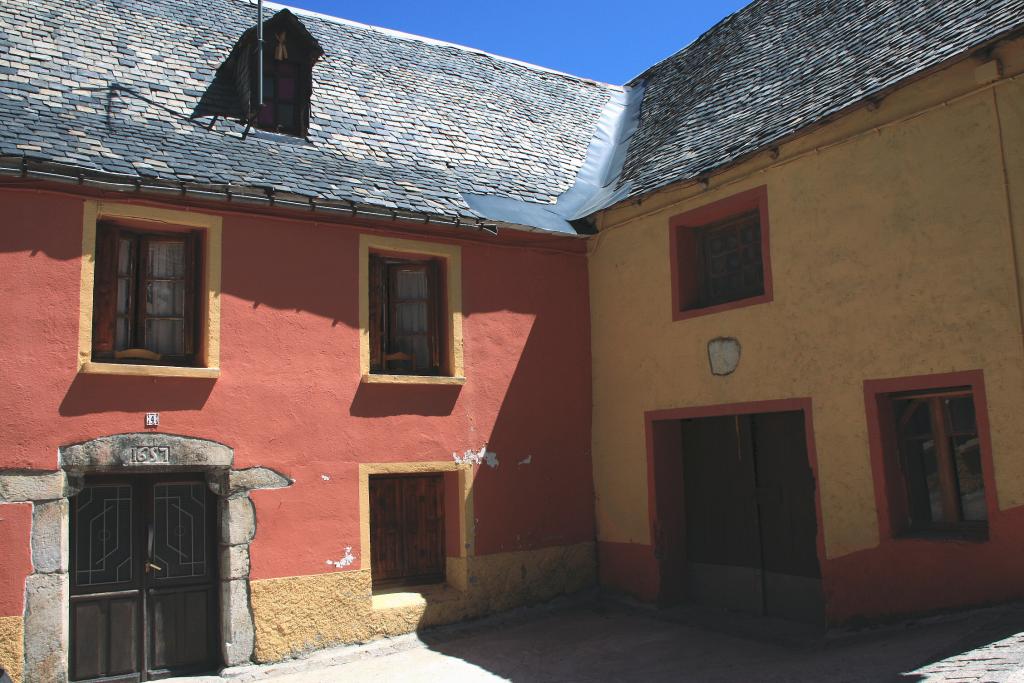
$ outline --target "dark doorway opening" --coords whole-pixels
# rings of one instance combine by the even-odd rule
[[[210,671],[219,667],[219,623],[216,540],[217,502],[201,475],[165,475],[87,477],[81,493],[72,498],[70,522],[70,674],[73,681],[143,681]]]
[[[817,547],[817,522],[814,475],[809,463],[803,411],[789,411],[657,421],[653,423],[656,512],[656,541],[661,562],[662,598],[667,602],[688,602],[823,625],[824,607]]]

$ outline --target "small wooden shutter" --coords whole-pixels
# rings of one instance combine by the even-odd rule
[[[198,332],[201,327],[199,317],[204,309],[199,293],[203,291],[202,268],[200,246],[202,238],[201,232],[196,231],[189,234],[186,241],[186,263],[185,350],[186,354],[194,359],[200,348]]]
[[[441,354],[446,348],[443,343],[445,339],[445,291],[442,283],[440,262],[435,260],[430,262],[428,269],[428,293],[431,309],[430,313],[431,325],[430,337],[432,372],[441,375],[445,359]]]
[[[404,573],[404,561],[401,510],[401,479],[373,477],[370,482],[371,538],[372,568],[374,582],[400,578]]]
[[[383,332],[384,315],[383,310],[386,298],[384,290],[384,265],[381,257],[371,254],[369,258],[369,318],[370,368],[372,373],[378,373],[384,370],[382,362]]]
[[[95,249],[94,274],[93,330],[93,354],[112,354],[114,350],[116,311],[118,255],[118,231],[116,227],[108,224],[98,224],[97,229]]]
[[[444,564],[443,489],[441,476],[430,476],[412,477],[403,479],[403,505],[405,517],[406,561],[405,575],[411,577],[418,577],[425,582],[442,580],[444,573]]]
[[[444,495],[443,476],[438,474],[415,476],[404,475],[371,477],[369,482],[372,581],[375,587],[393,585],[440,582],[444,580],[446,557],[445,548]]]

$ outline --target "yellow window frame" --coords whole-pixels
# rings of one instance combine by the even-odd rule
[[[81,270],[78,360],[78,372],[88,374],[180,377],[213,379],[220,376],[220,309],[222,242],[222,217],[214,215],[184,210],[165,209],[138,204],[110,202],[99,200],[85,200],[83,211],[82,251]],[[116,221],[120,219],[143,224],[151,224],[154,229],[170,226],[200,229],[205,232],[203,259],[204,269],[204,303],[199,322],[201,343],[198,355],[201,367],[184,367],[94,362],[92,356],[93,313],[97,223],[103,220]]]
[[[389,237],[364,233],[359,236],[359,284],[360,374],[362,383],[462,385],[465,381],[463,346],[462,280],[461,273],[461,247],[454,245]],[[444,263],[446,283],[447,304],[447,365],[451,374],[445,376],[378,374],[370,373],[369,288],[370,266],[369,261],[371,253],[378,253],[437,258]]]

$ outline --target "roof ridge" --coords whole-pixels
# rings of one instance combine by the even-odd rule
[[[453,48],[520,66],[533,70],[621,91],[626,86],[613,84],[565,72],[490,52],[469,46],[378,26],[301,8],[278,2],[264,2],[264,6],[278,10],[285,9],[299,16],[315,18],[352,27],[373,30],[400,39],[421,42],[430,45]],[[239,0],[250,6],[256,6],[256,0]]]
[[[739,15],[745,13],[750,10],[756,5],[760,4],[763,0],[750,0],[747,4],[722,18],[710,27],[701,33],[689,43],[655,63],[645,68],[638,74],[632,78],[626,81],[626,86],[633,85],[640,81],[648,74],[663,64],[679,56],[707,38],[726,24],[732,21]]]

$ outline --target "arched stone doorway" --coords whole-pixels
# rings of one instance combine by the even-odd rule
[[[29,502],[33,504],[31,541],[32,573],[26,580],[24,619],[24,683],[68,681],[70,590],[69,571],[70,565],[69,544],[71,499],[80,493],[87,477],[113,474],[129,478],[133,475],[181,474],[200,475],[219,502],[216,529],[218,559],[220,648],[224,666],[234,666],[250,662],[254,646],[254,628],[249,599],[249,545],[256,533],[256,517],[249,491],[289,487],[293,481],[265,466],[234,470],[234,452],[230,447],[210,440],[152,432],[118,434],[60,447],[58,471],[0,471],[0,502]]]

